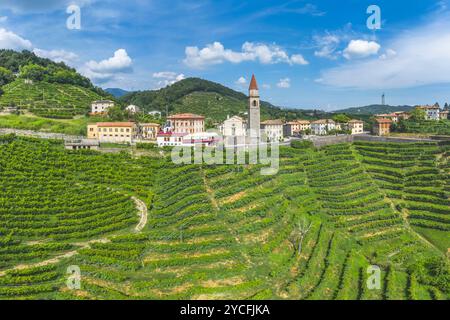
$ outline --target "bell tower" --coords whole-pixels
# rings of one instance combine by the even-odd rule
[[[248,121],[248,131],[247,135],[251,138],[260,138],[260,100],[259,91],[255,76],[253,75],[250,83],[249,92],[249,98]]]

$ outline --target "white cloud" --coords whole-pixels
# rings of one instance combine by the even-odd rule
[[[201,49],[197,47],[186,47],[185,51],[186,57],[183,62],[188,66],[194,68],[202,68],[211,65],[221,64],[225,62],[230,62],[235,64],[247,61],[258,61],[263,64],[287,63],[291,65],[296,64],[304,65],[309,63],[299,53],[290,57],[285,50],[276,45],[270,45],[248,42],[243,44],[240,52],[234,51],[230,49],[226,49],[220,42],[214,42]]]
[[[337,58],[335,54],[336,51],[340,42],[340,38],[336,35],[330,34],[328,34],[324,36],[316,36],[315,35],[314,40],[319,47],[320,48],[313,53],[316,57],[332,59],[336,59]]]
[[[377,54],[381,47],[379,44],[373,41],[368,41],[359,39],[357,40],[351,40],[346,49],[344,50],[343,55],[346,59],[364,58],[373,55]]]
[[[269,84],[263,84],[262,86],[263,88],[268,90],[271,89],[271,85]]]
[[[398,54],[397,53],[396,51],[391,49],[387,49],[386,52],[381,55],[380,54],[380,59],[389,59],[394,57]]]
[[[82,74],[94,81],[94,82],[103,83],[116,79],[118,74],[124,73],[128,73],[132,72],[132,65],[133,61],[128,55],[125,49],[118,49],[111,58],[107,59],[97,62],[92,60],[86,63],[81,70]]]
[[[43,58],[47,58],[56,62],[63,62],[69,65],[73,64],[77,59],[78,61],[78,57],[75,53],[62,50],[51,50],[49,51],[37,48],[32,51],[36,54],[36,55]]]
[[[164,87],[168,86],[185,79],[185,75],[183,74],[178,74],[174,72],[165,71],[161,72],[153,73],[153,78],[158,79],[158,87]]]
[[[401,33],[385,46],[392,50],[390,57],[386,55],[384,59],[374,57],[368,60],[360,61],[350,61],[344,65],[324,71],[321,76],[324,84],[339,87],[371,89],[408,88],[435,84],[450,83],[450,15],[446,14],[436,18],[433,22]],[[395,50],[396,55],[392,54]]]
[[[33,48],[32,43],[28,40],[25,39],[14,33],[3,28],[0,28],[0,49],[4,49],[21,50],[25,49],[30,50]]]
[[[281,80],[277,83],[277,87],[285,89],[290,88],[291,84],[291,82],[290,78],[282,78],[284,79],[279,79]]]
[[[236,85],[240,86],[244,86],[248,83],[247,82],[246,78],[241,76],[235,83]]]
[[[128,55],[125,49],[118,49],[114,54],[114,56],[108,59],[103,60],[99,62],[93,61],[92,60],[86,63],[86,66],[92,71],[98,73],[103,73],[103,74],[107,73],[130,72],[132,69],[132,59]]]

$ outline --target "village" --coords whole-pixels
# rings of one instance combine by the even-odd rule
[[[187,146],[201,145],[206,146],[216,146],[220,141],[227,147],[250,145],[252,138],[263,138],[270,142],[287,143],[294,139],[311,139],[324,136],[349,136],[362,135],[389,136],[393,125],[397,124],[402,120],[409,120],[412,112],[399,111],[388,114],[378,114],[374,116],[373,126],[368,128],[362,119],[351,119],[345,122],[340,122],[330,119],[285,121],[280,119],[271,119],[261,122],[259,88],[254,74],[249,85],[249,97],[247,119],[238,115],[228,115],[226,120],[221,123],[217,124],[216,128],[205,130],[205,115],[199,115],[191,113],[183,113],[167,115],[165,124],[153,123],[142,123],[129,121],[123,122],[100,122],[88,125],[87,130],[87,138],[81,141],[65,143],[67,149],[96,149],[101,143],[134,145],[138,143],[148,143],[162,147]],[[423,112],[425,120],[438,120],[448,119],[449,113],[448,105],[442,111],[439,104],[429,106],[417,106],[416,109]],[[90,116],[106,115],[109,109],[115,106],[114,102],[110,100],[92,101]],[[130,104],[125,110],[130,114],[136,114],[141,112],[141,108]],[[148,115],[161,118],[162,114],[160,111],[150,111]]]

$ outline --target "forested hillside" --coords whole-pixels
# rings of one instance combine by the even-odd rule
[[[197,78],[188,78],[165,88],[159,90],[135,92],[125,95],[120,99],[126,104],[134,104],[142,107],[147,111],[157,110],[165,112],[167,106],[169,113],[178,112],[191,112],[205,115],[210,119],[214,121],[222,121],[226,119],[227,115],[242,115],[247,112],[248,104],[248,99],[246,95],[240,92],[235,91],[220,84]],[[262,119],[272,119],[281,118],[289,120],[300,118],[311,118],[308,113],[313,113],[314,111],[287,109],[276,107],[266,102],[262,102],[261,107],[261,113]]]
[[[69,67],[62,63],[56,63],[48,59],[37,57],[34,53],[27,51],[18,52],[10,50],[0,50],[0,107],[8,107],[13,106],[42,116],[54,118],[71,118],[75,115],[88,113],[92,101],[106,97],[111,98],[112,96],[101,89],[93,85],[89,79],[77,73],[75,69]]]

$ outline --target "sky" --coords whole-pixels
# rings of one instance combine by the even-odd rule
[[[301,0],[238,0],[126,0],[0,0],[0,48],[34,51],[39,56],[64,62],[92,80],[95,84],[104,88],[118,87],[127,90],[144,90],[161,88],[188,77],[198,77],[217,82],[239,91],[246,92],[253,73],[257,78],[262,99],[278,106],[309,109],[314,108],[330,111],[342,108],[381,103],[381,94],[386,93],[386,103],[393,105],[412,105],[450,102],[450,0],[422,0],[418,1],[366,0],[315,1]],[[380,11],[373,11],[374,4]]]

